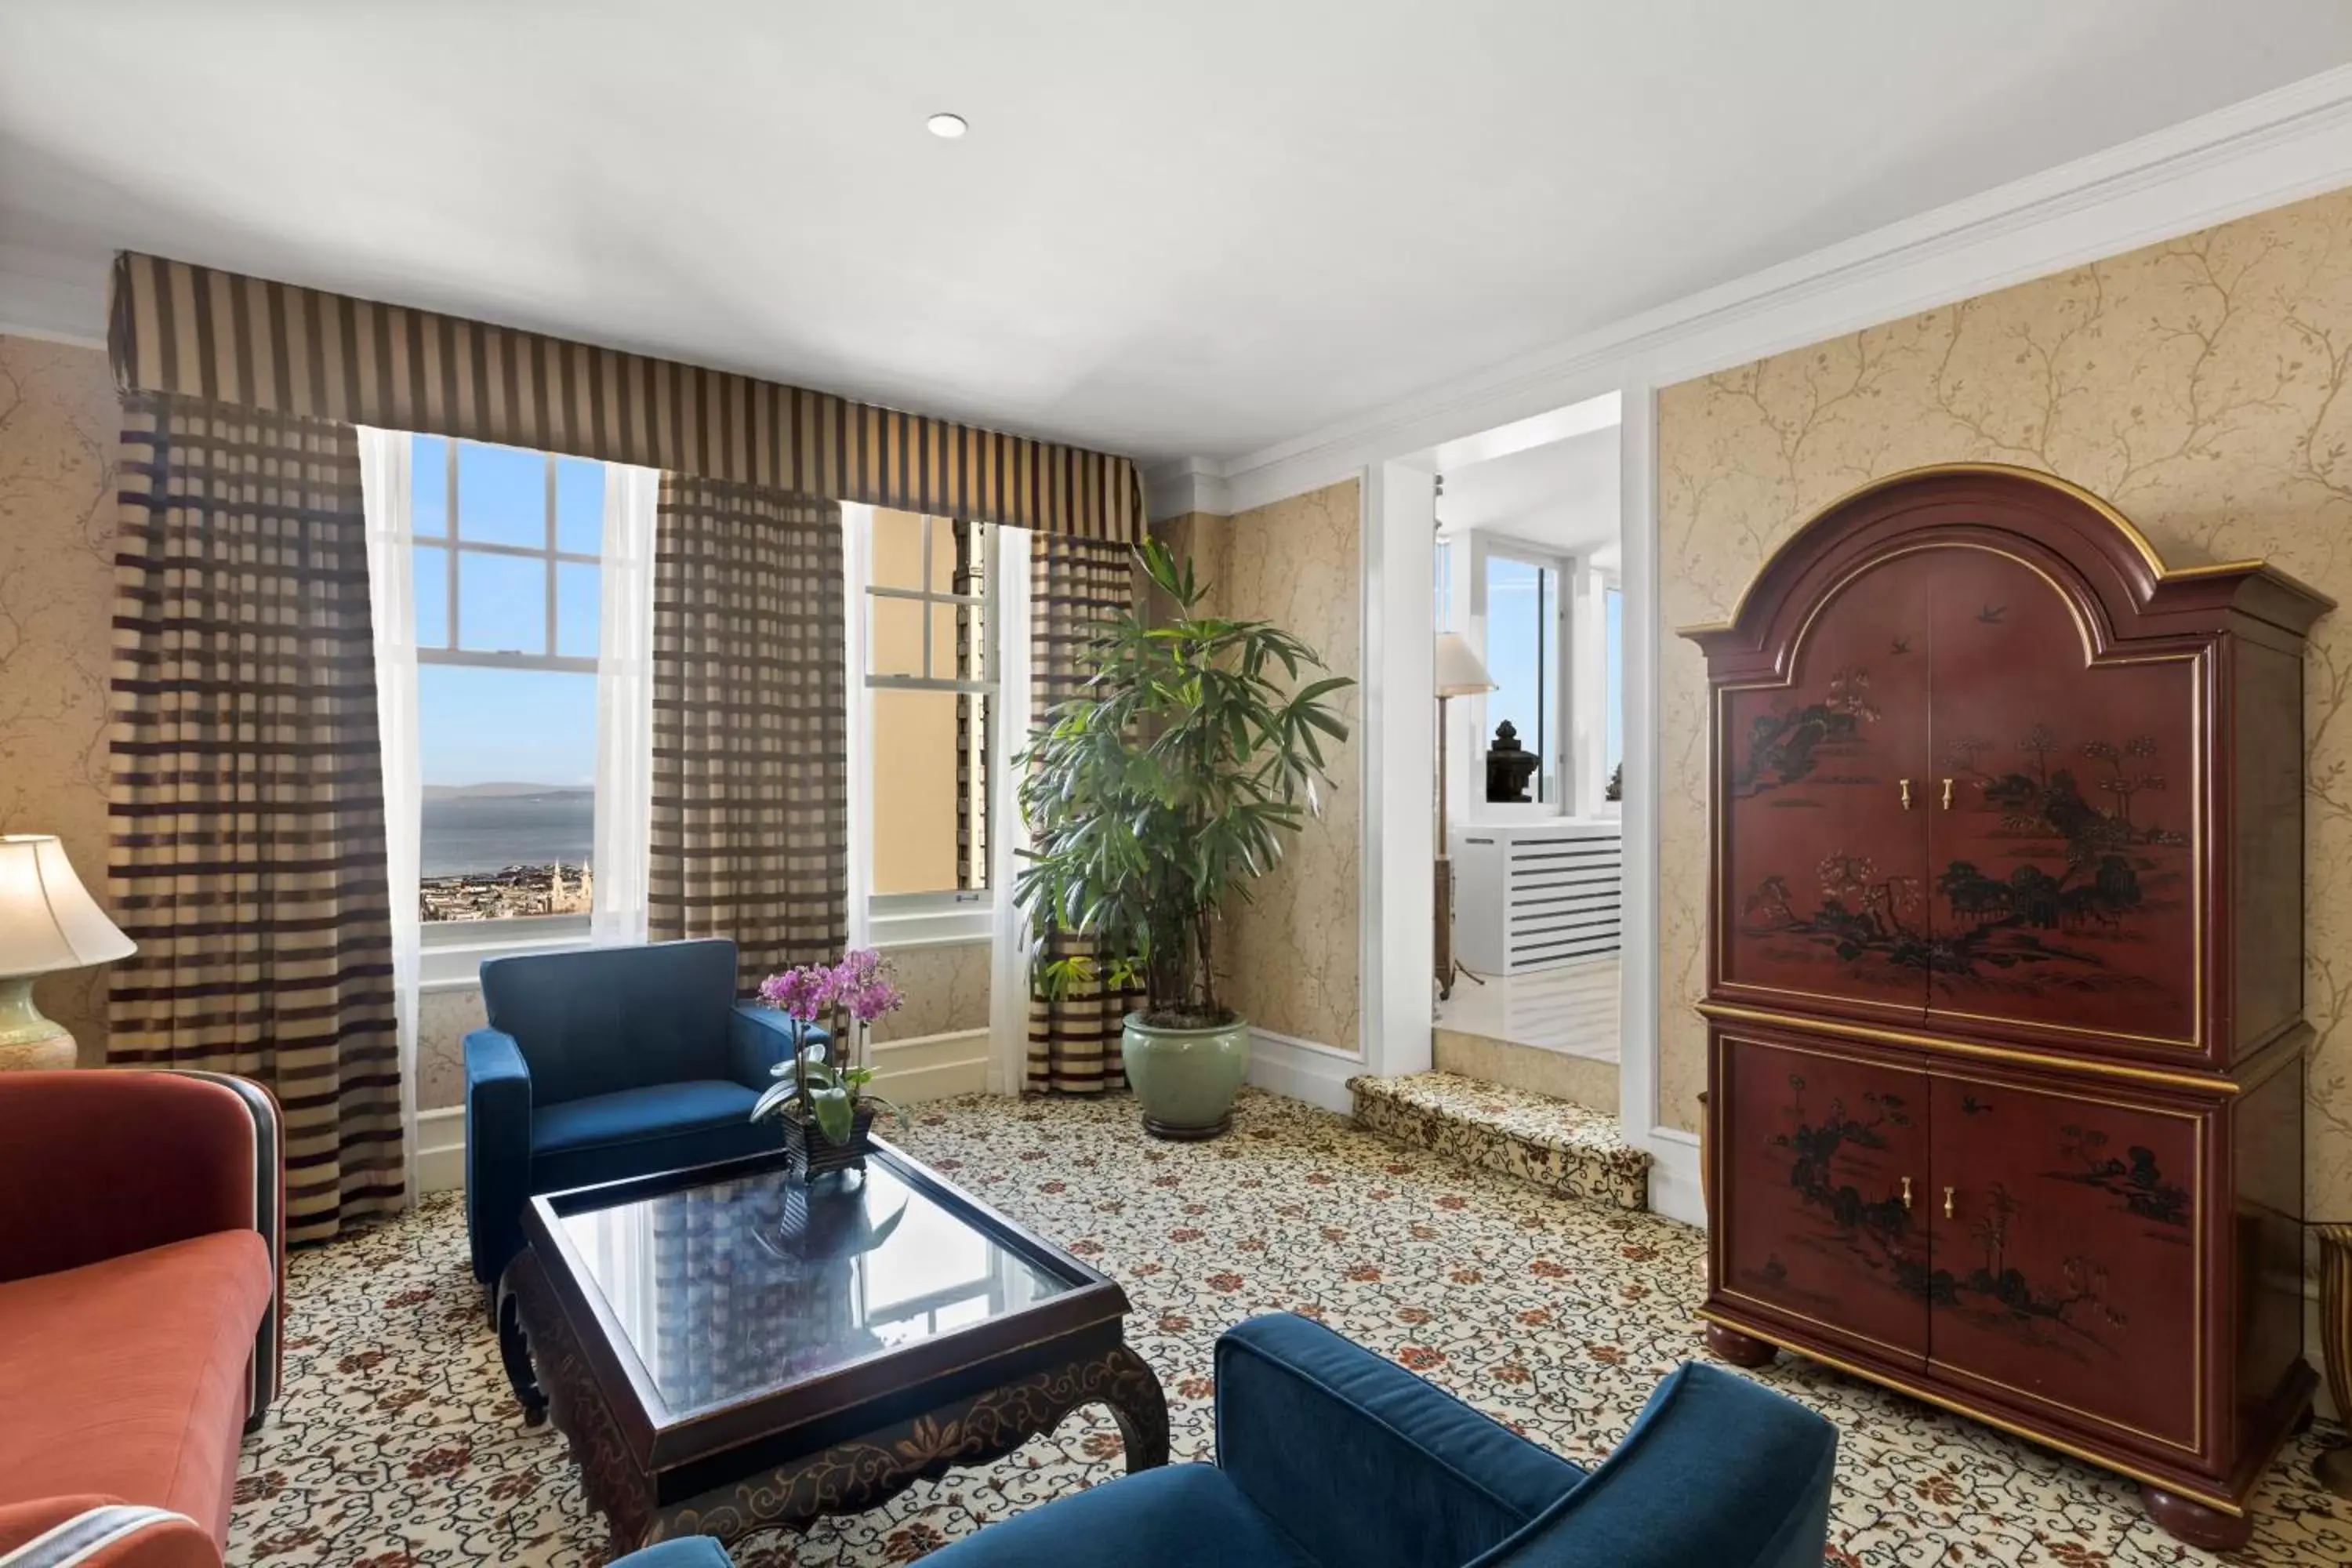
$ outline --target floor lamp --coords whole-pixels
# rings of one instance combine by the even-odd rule
[[[1453,951],[1453,876],[1447,848],[1447,795],[1449,778],[1447,704],[1453,697],[1484,694],[1497,689],[1482,662],[1462,634],[1446,632],[1436,638],[1434,667],[1439,751],[1434,887],[1435,918],[1435,970],[1440,1000],[1449,999],[1458,967]]]

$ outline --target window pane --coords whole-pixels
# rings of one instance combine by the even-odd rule
[[[546,458],[542,453],[465,441],[459,445],[458,533],[466,541],[544,548],[546,542]]]
[[[1615,778],[1623,760],[1623,686],[1624,682],[1622,593],[1616,588],[1604,589],[1605,656],[1604,669],[1605,734],[1604,778]]]
[[[569,553],[600,554],[602,547],[604,471],[603,463],[561,456],[556,460],[557,547]]]
[[[1451,618],[1452,573],[1453,552],[1449,541],[1440,538],[1434,547],[1433,573],[1434,587],[1434,630],[1441,635],[1452,629]]]
[[[969,542],[960,542],[958,536],[960,531],[951,519],[936,518],[928,520],[929,534],[929,590],[938,593],[957,593],[964,591],[959,577],[960,552],[970,550]]]
[[[925,521],[919,515],[878,507],[873,511],[870,535],[871,583],[876,585],[915,589],[923,586],[922,558]]]
[[[953,605],[932,605],[928,607],[932,631],[929,673],[937,679],[960,679],[958,655],[957,606]]]
[[[1513,725],[1518,747],[1537,762],[1522,789],[1504,790],[1500,770],[1488,769],[1486,799],[1500,802],[1558,800],[1549,721],[1559,681],[1556,647],[1557,572],[1497,554],[1488,555],[1486,574],[1486,665],[1497,689],[1486,698],[1487,732],[1483,746],[1493,748],[1501,723]]]
[[[985,819],[985,800],[978,769],[968,767],[961,735],[970,723],[960,724],[960,694],[942,690],[873,690],[874,812],[874,891],[878,894],[957,890],[963,835],[970,834],[975,846]]]
[[[922,640],[924,612],[930,607],[917,600],[869,595],[869,673],[874,675],[924,676]]]
[[[548,651],[546,620],[547,560],[462,551],[458,552],[459,594],[458,647],[471,651],[542,654]],[[461,509],[460,529],[469,526]]]
[[[558,605],[557,611],[557,654],[569,657],[595,658],[598,654],[601,603],[601,571],[597,566],[565,562],[557,563]]]
[[[424,787],[420,863],[424,919],[435,921],[586,912],[590,902],[595,742],[595,679],[593,675],[427,664],[419,668],[419,751]]]
[[[448,550],[440,546],[417,544],[413,552],[413,590],[415,600],[415,637],[419,647],[446,647],[450,646],[448,604]]]
[[[446,537],[447,531],[447,439],[437,437],[412,436],[411,507],[413,532],[423,537]]]

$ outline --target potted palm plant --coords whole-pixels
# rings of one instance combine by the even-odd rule
[[[1206,587],[1157,540],[1138,552],[1145,574],[1174,614],[1162,623],[1134,611],[1102,626],[1081,658],[1084,685],[1048,711],[1022,757],[1019,801],[1033,841],[1013,890],[1032,938],[1037,984],[1050,996],[1094,985],[1142,992],[1142,1005],[1124,1017],[1121,1058],[1148,1132],[1171,1138],[1212,1137],[1225,1129],[1248,1062],[1247,1024],[1220,995],[1217,965],[1222,908],[1280,862],[1287,843],[1331,785],[1323,746],[1349,733],[1332,701],[1352,680],[1330,675],[1314,649],[1271,623],[1201,615]]]

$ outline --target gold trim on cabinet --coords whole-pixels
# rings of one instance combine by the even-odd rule
[[[1809,1346],[1791,1343],[1787,1337],[1702,1306],[1697,1312],[1700,1319],[1770,1343],[1791,1353],[1980,1422],[2013,1436],[2239,1517],[2244,1513],[2244,1505],[2222,1493],[2205,1490],[2177,1477],[2163,1476],[1983,1410],[1964,1400],[1890,1372],[1866,1367]]]
[[[1695,1010],[1710,1020],[1835,1035],[1845,1038],[2003,1062],[2078,1075],[2085,1074],[2191,1089],[2228,1098],[2242,1092],[2242,1085],[2220,1074],[2201,1075],[1976,1044],[1927,1034],[1882,1028],[1818,1017],[1776,1013],[1709,1000],[1694,1003]]]

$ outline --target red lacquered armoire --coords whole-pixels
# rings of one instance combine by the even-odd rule
[[[2027,470],[1957,465],[1906,473],[1845,498],[1807,524],[1766,563],[1728,624],[1687,631],[1706,654],[1713,702],[1709,977],[1710,1348],[1746,1365],[1783,1346],[2137,1479],[2158,1522],[2192,1543],[2224,1550],[2246,1540],[2245,1499],[2308,1404],[2315,1380],[2301,1348],[2304,778],[2302,649],[2327,598],[2257,562],[2168,569],[2127,520],[2086,492]]]

